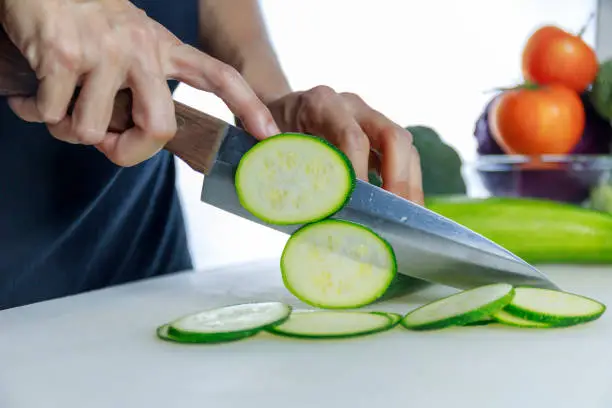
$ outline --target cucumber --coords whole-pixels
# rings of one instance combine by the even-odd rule
[[[317,137],[295,133],[284,133],[261,141],[248,151],[242,158],[237,168],[235,179],[236,191],[241,205],[252,214],[265,222],[278,225],[304,224],[327,218],[342,208],[349,199],[354,189],[356,181],[354,169],[346,155],[325,140]]]
[[[498,322],[506,325],[524,328],[548,328],[552,327],[549,324],[530,320],[524,319],[513,315],[505,311],[506,310],[501,310],[493,315],[494,319]]]
[[[515,316],[528,320],[544,323],[557,327],[571,326],[584,323],[595,320],[602,316],[606,309],[605,305],[595,300],[582,296],[565,292],[546,289],[523,287],[519,287],[515,289],[515,295],[511,302],[506,306],[505,311]]]
[[[386,292],[397,273],[397,265],[393,249],[387,242],[370,229],[358,224],[342,220],[329,219],[305,225],[297,230],[287,241],[281,257],[281,269],[284,285],[292,294],[305,303],[320,308],[334,309],[357,308],[374,302]]]
[[[266,328],[284,322],[290,315],[292,310],[291,306],[278,302],[265,302],[261,303],[241,304],[212,309],[182,317],[169,323],[166,336],[183,342],[202,343],[215,343],[233,341],[252,336]]]
[[[403,317],[403,316],[397,313],[389,312],[372,312],[370,313],[381,315],[388,317],[391,321],[391,327],[394,327],[399,324]]]
[[[492,314],[504,308],[512,299],[514,295],[514,289],[511,285],[503,283],[495,283],[460,292],[427,304],[416,309],[406,314],[400,323],[406,328],[413,330],[426,330],[439,329],[454,326],[461,326],[486,319]]]
[[[568,204],[536,199],[499,197],[493,198],[472,198],[434,197],[426,200],[426,207],[431,210],[469,228],[491,240],[528,262],[536,264],[556,264],[560,263],[587,264],[612,264],[612,215]]]
[[[378,314],[369,312],[351,311],[297,311],[292,313],[289,319],[284,323],[265,329],[270,333],[281,336],[314,339],[346,338],[362,336],[376,333],[390,329],[393,325],[391,318],[384,314]]]

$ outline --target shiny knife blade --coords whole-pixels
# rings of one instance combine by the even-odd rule
[[[515,285],[527,285],[544,288],[559,289],[547,276],[534,267],[508,251],[480,235],[442,216],[366,182],[358,181],[352,196],[346,206],[332,217],[362,224],[374,230],[389,242],[395,250],[400,273],[434,283],[442,284],[460,289],[466,289],[490,283],[505,282]],[[248,212],[239,202],[234,185],[234,175],[238,164],[245,152],[255,145],[256,140],[241,129],[229,125],[225,137],[219,149],[216,161],[210,172],[205,176],[201,197],[202,201],[230,213],[284,233],[290,234],[302,225],[281,226],[266,223]]]

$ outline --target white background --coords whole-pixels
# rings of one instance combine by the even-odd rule
[[[432,127],[469,162],[475,158],[474,124],[491,95],[486,93],[489,89],[514,85],[521,81],[520,54],[526,38],[541,24],[552,23],[576,32],[582,27],[596,6],[596,0],[373,0],[261,0],[272,41],[292,86],[296,90],[304,90],[322,84],[328,85],[339,91],[351,91],[360,95],[372,106],[403,126],[420,124]],[[287,237],[218,210],[199,201],[203,177],[179,162],[178,178],[196,269],[277,256]],[[231,122],[232,115],[222,102],[215,97],[181,85],[175,95],[175,99]],[[595,26],[594,21],[583,38],[591,44],[595,42]]]

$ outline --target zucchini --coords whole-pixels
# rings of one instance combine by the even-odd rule
[[[514,289],[511,285],[503,283],[495,283],[460,292],[424,305],[406,314],[400,323],[406,328],[413,330],[425,330],[440,329],[452,326],[462,326],[487,319],[492,314],[504,308],[512,299],[514,295]]]
[[[282,336],[313,339],[348,338],[368,335],[388,330],[393,326],[392,319],[385,314],[355,311],[303,311],[292,313],[290,318],[286,322],[266,329],[270,333]]]
[[[501,310],[493,315],[494,321],[498,322],[502,324],[512,326],[524,328],[548,328],[552,327],[549,324],[530,320],[521,318],[511,314],[504,310]]]
[[[519,287],[515,289],[515,295],[511,302],[505,307],[505,311],[520,318],[537,322],[545,323],[554,327],[560,327],[571,326],[588,322],[598,319],[606,311],[606,306],[595,300],[579,295],[564,292],[545,289],[525,287]]]
[[[386,292],[397,273],[397,265],[393,249],[387,242],[370,229],[361,225],[343,220],[329,219],[306,225],[297,230],[288,240],[282,253],[280,265],[284,285],[292,294],[305,303],[320,308],[334,309],[357,308],[374,302]]]
[[[172,342],[181,343],[199,343],[198,341],[194,341],[191,339],[186,339],[182,340],[168,333],[169,325],[170,324],[165,324],[163,325],[158,327],[156,331],[156,333],[157,337],[163,340]]]
[[[426,200],[426,207],[435,212],[469,228],[500,245],[529,263],[544,264],[572,263],[577,264],[612,264],[612,215],[568,204],[544,200],[500,197],[491,198],[435,197]]]
[[[380,312],[374,311],[376,312],[370,312],[372,313],[382,315],[388,317],[391,321],[392,328],[399,324],[403,317],[403,316],[397,313],[389,312]]]
[[[200,343],[216,343],[237,340],[255,335],[267,327],[282,323],[290,316],[292,310],[291,306],[278,302],[267,302],[261,303],[241,304],[212,309],[178,318],[169,324],[165,333],[163,329],[157,330],[167,337],[183,342]]]
[[[235,187],[241,205],[252,214],[265,222],[278,225],[288,225],[310,223],[329,217],[341,209],[350,198],[355,186],[356,180],[354,169],[345,154],[325,140],[317,137],[295,133],[284,133],[266,139],[258,143],[245,154],[240,161],[235,174]]]

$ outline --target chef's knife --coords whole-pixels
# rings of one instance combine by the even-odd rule
[[[347,205],[332,217],[356,222],[371,228],[389,241],[396,253],[400,273],[427,281],[464,289],[490,283],[500,282],[557,289],[556,285],[538,270],[508,251],[470,230],[433,212],[366,182],[358,181],[354,192]],[[204,202],[249,220],[289,234],[296,230],[301,225],[281,226],[267,224],[251,214],[240,205],[234,186],[234,173],[241,158],[257,141],[244,130],[175,101],[178,134],[164,147],[205,176],[201,199]],[[0,32],[0,95],[35,95],[38,82],[27,62],[9,40],[4,32]],[[130,126],[129,108],[131,103],[130,91],[122,91],[117,96],[110,128],[115,131],[122,131]]]

